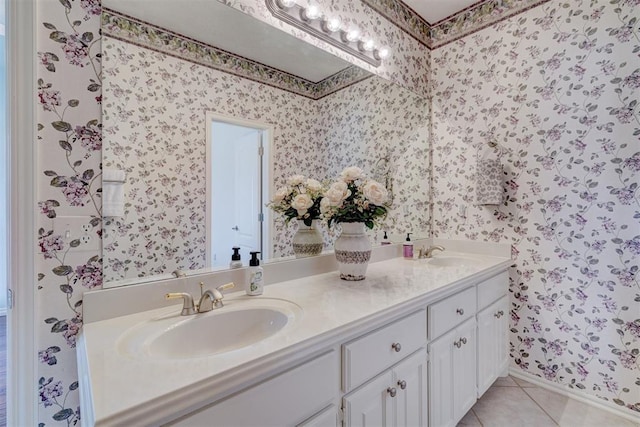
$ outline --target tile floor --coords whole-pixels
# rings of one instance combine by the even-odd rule
[[[553,426],[568,427],[640,427],[640,418],[637,424],[586,404],[566,397],[519,379],[510,376],[503,378],[499,378],[496,382],[482,397],[460,422],[457,427],[477,426],[488,427],[549,427]]]

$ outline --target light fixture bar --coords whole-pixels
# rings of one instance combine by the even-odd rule
[[[307,7],[299,5],[295,0],[265,0],[268,9],[275,17],[309,33],[334,46],[339,48],[360,59],[376,67],[380,66],[382,61],[389,55],[389,49],[385,47],[376,47],[372,41],[362,39],[359,34],[359,30],[355,27],[344,29],[340,27],[340,19],[336,17],[329,17],[322,14],[314,2],[310,2]]]

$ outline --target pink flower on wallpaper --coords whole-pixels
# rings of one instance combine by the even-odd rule
[[[85,206],[85,201],[89,194],[88,190],[87,185],[76,177],[72,177],[68,182],[67,186],[63,188],[63,193],[71,206]]]
[[[626,323],[624,329],[629,332],[632,336],[638,339],[640,339],[640,319],[635,319],[637,320],[631,321]]]
[[[621,352],[620,351],[619,358],[621,363],[623,367],[633,370],[636,368],[636,364],[638,356],[634,354],[630,350],[626,350]]]
[[[624,167],[629,169],[633,172],[640,172],[640,152],[636,152],[634,155],[624,160],[623,165]]]
[[[567,344],[566,342],[563,342],[558,339],[555,339],[557,340],[547,342],[545,346],[546,349],[551,353],[556,356],[561,356],[564,352],[564,350]]]
[[[61,99],[60,92],[56,90],[46,89],[40,89],[38,92],[39,101],[45,111],[54,111],[56,107],[61,105]]]
[[[93,15],[100,15],[102,11],[101,4],[101,0],[81,0],[80,5],[83,9],[87,11],[88,14]]]
[[[577,371],[580,376],[582,381],[584,381],[587,377],[589,373],[589,372],[582,364],[578,363],[577,366]]]
[[[543,368],[543,372],[544,378],[551,381],[554,380],[557,374],[557,366],[546,366]]]
[[[66,328],[63,332],[63,336],[67,343],[70,348],[76,348],[76,339],[81,327],[82,323],[82,317],[77,313],[75,317],[66,321]]]
[[[616,118],[623,124],[630,123],[634,117],[633,110],[630,108],[621,108],[617,110],[616,114]]]
[[[62,237],[59,235],[49,235],[40,238],[39,243],[40,249],[45,259],[50,259],[55,257],[55,252],[64,250],[64,243]]]
[[[555,284],[559,284],[562,283],[566,275],[566,268],[561,268],[557,267],[552,270],[548,272],[546,276],[548,281]]]
[[[89,151],[96,151],[101,150],[102,146],[102,133],[99,124],[92,123],[85,126],[77,126],[75,129],[75,133],[76,137],[81,143],[82,147]]]
[[[62,381],[58,381],[54,382],[52,377],[47,380],[43,378],[40,379],[39,388],[39,392],[40,402],[46,407],[53,406],[56,402],[56,398],[62,396],[64,391]]]
[[[623,79],[623,86],[629,87],[633,89],[637,89],[640,88],[640,72],[639,70],[635,70],[632,74],[628,76]]]
[[[86,288],[91,289],[102,286],[102,262],[97,258],[90,260],[87,264],[81,265],[76,268],[76,272],[77,278],[80,282],[82,286]]]
[[[76,65],[82,67],[86,66],[86,60],[89,54],[88,46],[75,34],[69,34],[63,47],[66,57],[72,65]]]

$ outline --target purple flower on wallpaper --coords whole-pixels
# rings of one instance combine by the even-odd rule
[[[559,330],[563,332],[569,332],[574,330],[574,328],[565,321],[561,321],[559,324]]]
[[[603,299],[602,303],[605,309],[610,313],[614,313],[616,312],[618,308],[617,304],[611,297],[604,295],[598,295]]]
[[[638,356],[634,354],[630,350],[620,351],[619,358],[621,363],[623,367],[634,370],[637,359]]]
[[[545,344],[545,348],[554,355],[558,356],[562,355],[567,344],[566,342],[563,342],[558,339],[556,339],[556,340],[548,342]]]
[[[623,26],[618,28],[615,34],[619,42],[627,42],[630,40],[634,33],[633,27],[629,25],[625,25]]]
[[[50,259],[55,257],[55,252],[64,250],[64,243],[62,237],[59,235],[48,235],[40,237],[39,242],[40,249],[45,259]]]
[[[63,50],[67,59],[68,59],[70,64],[82,67],[86,66],[86,60],[89,54],[88,46],[81,40],[79,36],[74,34],[70,34],[66,39],[66,42],[63,47]]]
[[[567,268],[561,268],[557,267],[547,273],[547,280],[553,283],[558,284],[562,283],[566,275]]]
[[[634,172],[640,172],[640,152],[636,152],[634,155],[624,160],[623,165],[625,167],[629,169]]]
[[[635,321],[631,321],[626,323],[624,329],[630,333],[633,336],[640,339],[640,319],[636,319]]]
[[[57,359],[55,355],[56,353],[60,352],[60,348],[56,346],[53,346],[39,352],[38,354],[40,363],[46,364],[51,366],[57,364]]]
[[[82,320],[81,315],[77,313],[74,318],[66,320],[66,328],[63,332],[63,336],[70,348],[76,348],[76,338],[82,324]]]
[[[48,200],[44,201],[38,202],[38,206],[40,210],[41,213],[49,218],[55,218],[56,216],[56,212],[54,208],[59,207],[60,205],[59,201],[53,200]]]
[[[628,76],[623,79],[623,86],[629,87],[633,89],[637,89],[640,88],[640,72],[639,70],[635,70],[632,74]]]
[[[616,116],[616,117],[620,122],[621,123],[626,124],[631,122],[634,117],[633,110],[632,108],[624,107],[626,108],[621,108],[617,109]]]
[[[545,378],[546,379],[551,381],[554,380],[557,374],[557,366],[544,366],[543,369],[543,374]]]
[[[595,318],[592,322],[591,320],[591,325],[599,332],[603,331],[606,325],[607,321],[607,319],[601,318]]]
[[[45,111],[54,111],[56,107],[61,105],[61,99],[60,92],[56,90],[46,89],[40,89],[38,92],[39,101]]]
[[[635,255],[640,255],[640,235],[639,235],[630,240],[626,240],[622,245],[623,249],[627,250],[631,253]]]
[[[590,247],[595,253],[602,253],[605,247],[606,241],[602,240],[598,240],[598,241],[593,242]]]
[[[40,402],[44,404],[44,407],[48,407],[54,405],[56,398],[62,396],[63,392],[63,388],[62,381],[58,381],[54,382],[51,376],[47,381],[42,377],[39,381],[39,390]]]
[[[98,124],[94,123],[90,123],[85,126],[77,126],[75,129],[75,135],[77,139],[81,142],[82,147],[89,151],[97,151],[101,150],[102,146],[102,133],[101,128]]]
[[[71,206],[85,206],[85,201],[89,194],[87,186],[85,183],[76,177],[72,177],[68,182],[66,187],[64,187],[63,192],[67,200]]]
[[[619,388],[619,387],[617,382],[613,380],[613,378],[606,374],[600,373],[600,374],[603,378],[603,382],[605,386],[606,386],[608,391],[613,392],[617,392]]]
[[[523,346],[528,349],[532,349],[535,342],[535,339],[531,337],[527,337],[522,340],[522,342]]]
[[[87,264],[81,265],[76,268],[76,274],[78,279],[83,287],[90,289],[98,287],[102,285],[102,263],[98,257],[92,257]]]
[[[622,285],[628,287],[632,287],[635,283],[635,274],[631,271],[627,269],[620,269],[615,271],[615,273],[619,280]]]
[[[81,0],[80,5],[83,9],[87,11],[88,14],[93,15],[100,15],[102,10],[101,5],[101,0]]]
[[[583,303],[581,304],[582,306],[587,299],[587,296],[582,289],[578,288],[577,287],[574,291],[575,294],[577,299]]]
[[[584,381],[587,377],[589,373],[589,372],[582,364],[578,363],[577,366],[577,371],[580,376],[582,381]]]
[[[635,200],[634,195],[635,197],[635,191],[630,188],[621,188],[612,190],[612,194],[616,195],[620,203],[624,205],[628,205],[632,204]]]

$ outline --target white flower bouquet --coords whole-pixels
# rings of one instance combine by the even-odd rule
[[[330,226],[334,223],[344,223],[363,222],[367,228],[371,229],[386,217],[389,208],[388,191],[383,185],[372,179],[368,179],[360,168],[351,166],[344,169],[341,174],[339,179],[328,188],[320,202],[320,211]]]
[[[324,188],[320,182],[314,179],[308,178],[302,175],[294,175],[287,178],[287,185],[280,188],[276,191],[274,198],[267,206],[276,212],[282,213],[285,217],[285,221],[288,222],[293,219],[302,220],[306,226],[311,226],[313,220],[322,218],[320,210],[320,205],[323,198]]]

